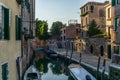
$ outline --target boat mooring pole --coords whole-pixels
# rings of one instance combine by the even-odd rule
[[[103,68],[101,76],[101,80],[104,80],[104,75],[106,63],[106,59],[104,59],[103,64]]]
[[[99,54],[98,60],[97,71],[96,77],[97,79],[98,80],[99,75],[99,71],[100,63],[100,58],[101,58]]]
[[[79,60],[79,64],[81,64],[82,53],[80,53],[79,58],[80,56]]]
[[[73,53],[73,41],[71,42],[72,44],[72,49],[71,53],[70,60],[71,61]]]
[[[66,58],[67,60],[68,48],[68,39],[66,42]]]

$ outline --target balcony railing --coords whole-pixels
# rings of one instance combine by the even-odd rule
[[[85,16],[89,13],[88,12],[84,12],[86,13],[81,14],[81,16]]]

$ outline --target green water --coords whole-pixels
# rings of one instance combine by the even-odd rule
[[[62,58],[53,59],[45,56],[45,57],[40,58],[39,60],[35,62],[36,66],[36,67],[42,74],[41,78],[43,79],[41,80],[75,80],[70,76],[69,72],[68,67],[71,63],[75,63],[73,62],[69,62],[69,60],[64,60],[66,59]]]

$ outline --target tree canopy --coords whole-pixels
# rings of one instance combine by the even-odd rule
[[[88,33],[89,37],[90,37],[94,36],[98,34],[102,34],[102,33],[98,28],[95,20],[91,21],[91,22],[89,26]]]
[[[48,31],[48,25],[47,21],[43,21],[36,19],[36,35],[39,39],[44,40],[48,39],[49,38]]]
[[[63,27],[63,23],[59,21],[55,21],[57,22],[53,22],[53,23],[50,30],[53,36],[59,36],[61,33],[60,29]]]

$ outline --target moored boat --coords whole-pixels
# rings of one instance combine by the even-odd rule
[[[41,76],[40,72],[36,69],[34,65],[33,65],[29,67],[26,71],[24,75],[24,80],[41,80]]]
[[[96,80],[96,78],[94,77],[87,71],[82,67],[78,65],[77,66],[73,64],[69,66],[70,73],[72,77],[76,80]]]

